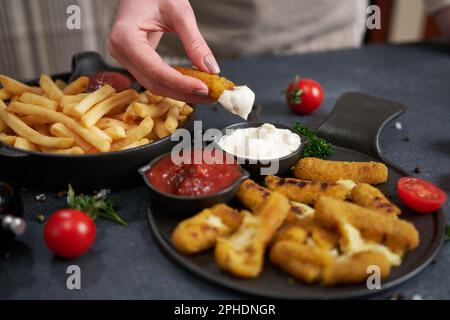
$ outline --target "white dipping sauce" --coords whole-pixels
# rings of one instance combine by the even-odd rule
[[[226,110],[234,114],[238,115],[246,120],[253,107],[255,96],[254,92],[246,86],[237,86],[231,90],[225,90],[219,98],[218,100],[220,104],[222,104]]]
[[[259,127],[255,128],[236,129],[231,134],[223,136],[218,143],[221,148],[226,152],[242,158],[261,160],[267,160],[280,158],[289,155],[298,149],[301,144],[300,136],[287,129],[279,129],[272,125],[266,123]]]

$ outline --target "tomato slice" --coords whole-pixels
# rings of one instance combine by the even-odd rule
[[[398,194],[402,202],[408,207],[420,213],[430,213],[437,210],[442,207],[446,200],[446,195],[444,191],[427,181],[413,177],[401,177],[397,183],[397,188]]]

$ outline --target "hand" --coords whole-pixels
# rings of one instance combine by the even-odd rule
[[[110,35],[109,48],[110,54],[120,63],[145,87],[153,93],[188,102],[198,103],[212,102],[208,96],[208,88],[205,83],[197,79],[183,75],[165,63],[161,57],[156,53],[155,49],[161,38],[163,32],[175,32],[180,38],[189,58],[198,69],[211,73],[219,73],[220,69],[212,53],[198,29],[193,11],[187,0],[122,0]]]

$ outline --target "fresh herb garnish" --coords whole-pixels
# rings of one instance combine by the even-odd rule
[[[115,210],[115,203],[111,200],[106,198],[106,194],[102,194],[99,196],[79,195],[75,195],[75,192],[70,184],[68,186],[67,199],[67,203],[70,208],[82,211],[89,215],[94,220],[98,217],[110,220],[127,227],[127,224],[122,218]]]
[[[446,241],[450,240],[450,226],[448,223],[445,227],[445,239]]]
[[[333,146],[329,142],[324,139],[319,137],[310,129],[301,125],[300,123],[296,122],[294,126],[294,130],[298,133],[304,136],[308,139],[308,143],[302,150],[302,157],[311,157],[324,158],[330,155],[334,152]]]

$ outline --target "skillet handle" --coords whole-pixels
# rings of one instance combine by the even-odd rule
[[[338,99],[332,111],[318,127],[316,133],[326,139],[335,145],[362,152],[385,162],[380,150],[379,140],[380,132],[386,124],[403,113],[407,109],[404,105],[400,103],[379,98],[360,93],[356,93],[350,92],[343,95]]]

